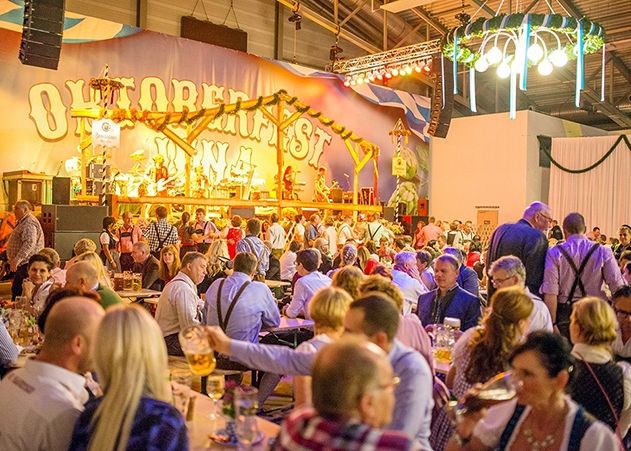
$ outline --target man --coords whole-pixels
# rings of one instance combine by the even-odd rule
[[[392,283],[400,289],[404,297],[403,316],[411,313],[412,306],[417,304],[419,297],[423,294],[428,292],[427,288],[418,280],[420,278],[416,264],[416,254],[413,252],[403,251],[395,255],[394,262],[394,267],[391,272],[392,278]]]
[[[291,241],[289,248],[279,259],[280,267],[280,276],[281,280],[291,282],[296,272],[296,264],[297,252],[301,249],[302,245],[299,241]]]
[[[551,225],[550,231],[548,233],[548,239],[553,239],[557,241],[560,241],[564,239],[564,236],[560,226],[559,225],[557,220],[552,220]]]
[[[462,288],[475,296],[479,296],[479,279],[476,271],[464,264],[464,256],[460,249],[453,247],[447,247],[443,249],[443,253],[451,255],[456,258],[459,264],[457,284]]]
[[[331,202],[329,198],[330,189],[327,185],[326,180],[326,167],[319,167],[317,171],[317,175],[314,186],[314,202]]]
[[[310,320],[308,309],[308,304],[311,299],[320,288],[326,287],[331,285],[331,279],[318,271],[319,261],[319,252],[314,249],[306,249],[297,253],[296,262],[296,268],[297,272],[301,277],[296,281],[291,302],[284,308],[284,314],[290,318],[294,318],[302,316]]]
[[[613,307],[616,314],[618,325],[617,337],[612,344],[613,351],[616,357],[631,363],[631,286],[626,285],[621,287],[613,293],[612,298]]]
[[[182,356],[184,355],[178,340],[179,332],[189,326],[200,324],[199,305],[200,299],[197,293],[197,286],[205,278],[207,267],[207,259],[203,254],[196,252],[189,252],[183,256],[181,270],[171,281],[166,284],[158,301],[155,318],[162,331],[169,355]]]
[[[22,294],[22,283],[28,276],[28,264],[29,258],[44,248],[44,242],[43,231],[39,222],[32,213],[32,207],[29,201],[23,200],[18,200],[15,204],[13,208],[16,219],[16,225],[9,237],[6,250],[8,260],[11,272],[14,272],[11,289],[12,299],[13,300]]]
[[[600,228],[596,226],[597,227],[593,227],[592,231],[590,232],[586,235],[589,240],[594,241],[599,241],[600,235],[601,237],[601,232]]]
[[[468,220],[462,225],[461,231],[460,229],[459,232],[459,241],[460,243],[464,243],[466,241],[473,241],[475,234],[472,221]]]
[[[348,240],[353,240],[356,238],[352,228],[353,220],[352,214],[343,216],[340,224],[338,230],[337,248],[340,249],[346,244]],[[331,247],[330,250],[332,252],[335,250]]]
[[[514,256],[503,256],[494,262],[489,271],[489,275],[496,290],[503,288],[515,286],[522,288],[531,299],[534,307],[529,319],[529,326],[527,333],[533,332],[539,330],[553,332],[553,326],[549,311],[545,303],[537,296],[532,293],[525,284],[526,276],[526,270],[521,260]]]
[[[0,450],[63,450],[68,449],[76,420],[83,409],[83,405],[88,399],[88,393],[85,388],[86,378],[82,375],[92,369],[92,364],[90,352],[97,328],[104,314],[103,310],[96,302],[80,297],[74,297],[61,300],[52,308],[46,323],[46,335],[40,352],[36,357],[27,361],[24,367],[10,372],[0,383],[0,403],[5,413],[0,418]]]
[[[443,230],[435,224],[436,220],[434,216],[430,216],[428,220],[428,224],[424,226],[421,230],[421,248],[427,245],[430,241],[434,241],[438,240],[438,237],[443,234]]]
[[[271,250],[272,255],[279,259],[282,256],[286,242],[286,233],[283,227],[278,223],[279,217],[277,213],[271,213],[270,219],[272,223],[267,232],[267,241],[271,242],[272,252]]]
[[[433,386],[433,377],[427,361],[417,352],[403,345],[395,338],[399,325],[400,315],[393,301],[380,293],[368,293],[352,303],[344,318],[345,333],[363,336],[386,352],[399,383],[395,388],[395,401],[393,419],[385,428],[405,432],[419,443],[424,450],[432,450],[429,441],[430,427],[433,404],[432,392]],[[300,353],[284,346],[252,344],[228,339],[218,328],[208,328],[208,334],[213,348],[250,367],[281,374],[310,375],[312,369],[315,353]]]
[[[66,283],[65,288],[71,288],[89,291],[94,291],[98,293],[100,297],[100,303],[104,310],[113,305],[121,304],[123,302],[119,295],[111,289],[99,283],[97,271],[89,262],[81,261],[73,264],[66,272]]]
[[[133,244],[141,241],[142,237],[142,232],[139,227],[133,224],[132,218],[132,212],[127,211],[122,214],[123,224],[118,230],[118,236],[119,240],[118,245],[118,250],[120,253],[120,257],[121,271],[128,271],[132,269],[134,261],[132,255]]]
[[[373,213],[370,217],[371,221],[366,224],[366,228],[364,236],[364,242],[369,241],[373,241],[378,244],[384,238],[390,239],[394,237],[389,230],[380,222],[380,213]]]
[[[207,252],[213,240],[219,236],[219,231],[213,222],[206,219],[206,211],[202,208],[196,208],[196,221],[193,227],[194,232],[192,237],[197,246],[197,251],[203,254]]]
[[[163,206],[159,206],[156,210],[156,215],[157,221],[149,225],[144,231],[144,236],[148,241],[150,248],[151,254],[155,257],[159,259],[159,253],[164,246],[171,244],[178,244],[178,238],[177,228],[167,222],[168,213],[167,209]]]
[[[416,263],[418,272],[420,277],[420,281],[424,284],[428,291],[434,290],[437,286],[435,280],[435,276],[434,271],[432,266],[433,258],[432,254],[425,250],[421,250],[416,252]]]
[[[153,290],[160,290],[159,267],[160,263],[150,252],[149,245],[144,242],[137,242],[132,247],[132,256],[134,263],[133,268],[133,272],[142,274],[142,288],[145,288]]]
[[[305,231],[306,231],[305,226],[306,218],[301,214],[295,215],[295,223],[293,229],[293,240],[297,241],[302,243],[304,241]]]
[[[329,448],[335,443],[338,448],[355,449],[366,447],[373,449],[408,450],[411,446],[410,438],[400,431],[385,431],[378,429],[391,422],[394,403],[394,390],[397,382],[390,364],[384,351],[372,343],[353,337],[345,337],[325,347],[316,356],[313,369],[311,383],[313,395],[313,406],[295,410],[283,421],[277,443],[277,449],[291,451],[298,449],[320,450]]]
[[[6,328],[4,321],[0,321],[0,379],[3,377],[8,367],[14,362],[15,362],[19,354],[19,351]]]
[[[620,271],[611,249],[590,241],[584,235],[586,230],[584,217],[578,213],[569,213],[563,221],[563,231],[567,241],[548,250],[545,262],[544,280],[541,289],[545,302],[549,309],[554,325],[558,328],[559,332],[569,339],[569,323],[573,302],[585,296],[596,296],[607,300],[606,294],[601,290],[604,281],[612,292],[624,285]]]
[[[493,262],[504,255],[513,255],[519,258],[525,266],[527,275],[526,284],[533,294],[539,294],[541,285],[543,281],[543,274],[548,243],[545,233],[553,219],[551,209],[545,204],[541,202],[533,202],[525,210],[521,219],[516,223],[509,223],[501,225],[491,235],[486,260],[487,268],[490,268]],[[490,280],[487,287],[489,300],[494,290]]]
[[[317,250],[320,255],[320,264],[318,268],[318,271],[325,275],[333,269],[333,260],[329,253],[330,250],[328,242],[325,238],[320,237],[315,240],[313,249]]]
[[[256,257],[250,253],[240,253],[235,256],[234,263],[234,271],[228,278],[215,280],[206,293],[206,324],[218,326],[232,339],[258,343],[261,328],[277,327],[280,323],[280,317],[277,303],[270,290],[264,283],[251,280],[256,268]],[[264,373],[259,384],[259,401],[264,402],[274,389],[280,380],[280,376],[270,373]],[[235,365],[229,358],[219,355],[217,361],[217,367],[221,369],[242,369],[240,364]]]
[[[258,281],[265,281],[265,275],[269,268],[269,259],[270,251],[259,237],[261,230],[261,221],[256,218],[250,218],[246,224],[246,237],[239,241],[236,246],[236,252],[241,253],[250,252],[257,258],[257,268],[253,278]]]
[[[321,217],[317,214],[313,214],[310,218],[309,222],[305,229],[305,248],[309,247],[313,247],[316,239],[320,236],[319,229],[321,222]]]
[[[444,254],[436,258],[434,269],[437,288],[419,297],[417,313],[423,325],[444,323],[445,317],[456,318],[460,319],[461,323],[460,329],[464,331],[477,325],[481,313],[480,308],[480,301],[478,297],[460,287],[457,282],[459,264],[456,258],[448,254]]]

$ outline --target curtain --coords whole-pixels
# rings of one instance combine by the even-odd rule
[[[550,180],[549,204],[560,223],[567,214],[573,212],[580,212],[585,218],[588,232],[597,225],[604,235],[617,237],[618,227],[622,224],[629,224],[631,220],[631,203],[630,199],[631,177],[631,152],[622,140],[607,159],[597,167],[585,173],[577,174],[568,173],[551,164]],[[618,136],[600,136],[602,137],[552,138],[552,157],[563,167],[574,170],[586,168],[601,158],[614,144]]]

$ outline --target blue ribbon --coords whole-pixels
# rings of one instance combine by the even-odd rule
[[[453,91],[454,95],[458,95],[458,86],[457,82],[458,78],[458,71],[457,73],[458,63],[457,59],[458,51],[458,41],[457,28],[454,33],[453,58]]]
[[[530,14],[526,14],[523,21],[524,28],[523,41],[523,66],[522,71],[520,77],[520,90],[525,91],[527,90],[528,57],[527,53],[529,46],[531,30],[531,25]]]
[[[581,20],[578,20],[577,37],[577,42],[578,50],[576,72],[575,104],[576,108],[580,108],[580,100],[581,90],[584,89],[584,47],[583,30]]]
[[[474,67],[469,68],[469,89],[470,107],[471,112],[477,112],[476,99],[475,73],[476,72]]]

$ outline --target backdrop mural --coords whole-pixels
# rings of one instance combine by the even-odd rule
[[[3,172],[22,169],[54,175],[76,175],[80,127],[77,119],[70,117],[71,110],[96,106],[88,85],[90,79],[101,74],[105,65],[109,65],[109,74],[123,84],[116,104],[118,108],[179,113],[269,95],[282,90],[367,140],[379,145],[379,188],[381,199],[387,201],[395,190],[395,178],[390,174],[394,146],[388,133],[400,117],[413,132],[403,154],[410,168],[404,189],[407,196],[427,196],[428,138],[425,131],[429,110],[429,99],[375,86],[363,86],[353,90],[345,88],[339,77],[226,49],[153,32],[135,30],[90,18],[91,23],[102,22],[106,34],[99,36],[93,26],[87,39],[75,31],[70,42],[63,44],[59,70],[53,71],[21,65],[17,58],[20,42],[21,2],[0,1],[0,62],[2,69],[0,80],[0,103],[3,109],[3,119],[0,123],[0,152]],[[258,110],[223,116],[210,124],[196,139],[191,178],[203,177],[213,186],[248,168],[252,168],[254,185],[272,192],[277,171],[275,154],[276,129],[264,114]],[[342,189],[350,190],[353,162],[341,138],[315,118],[304,115],[288,128],[284,143],[285,163],[297,170],[296,180],[302,183],[298,196],[303,200],[311,200],[318,166],[327,168],[327,182],[337,181]],[[120,147],[112,156],[113,173],[125,174],[124,190],[133,189],[133,174],[147,174],[155,163],[155,156],[161,155],[169,173],[176,177],[184,172],[184,152],[164,136],[138,123],[121,121]],[[360,174],[360,186],[372,187],[373,171],[367,168]],[[186,126],[178,126],[175,133],[186,136]],[[77,24],[80,19],[74,16],[65,24]]]

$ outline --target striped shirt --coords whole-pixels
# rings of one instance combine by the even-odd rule
[[[17,359],[19,352],[16,346],[10,336],[1,318],[0,320],[0,366],[6,366],[11,363]]]

